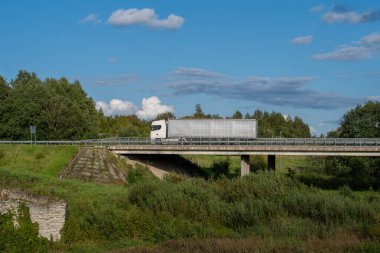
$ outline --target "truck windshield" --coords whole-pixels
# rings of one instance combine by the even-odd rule
[[[152,130],[153,131],[160,130],[161,129],[161,125],[152,125],[151,131]]]

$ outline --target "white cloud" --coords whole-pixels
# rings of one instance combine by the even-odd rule
[[[158,115],[162,113],[169,112],[174,112],[174,110],[173,106],[162,105],[160,100],[155,96],[153,96],[149,98],[143,98],[142,103],[141,109],[136,112],[138,118],[147,120],[155,118]]]
[[[331,52],[321,54],[317,54],[313,56],[313,59],[320,61],[331,60],[345,61],[358,60],[362,60],[371,58],[373,56],[371,52],[372,51],[365,47],[354,47],[350,46],[352,47],[344,47]]]
[[[315,127],[311,126],[309,126],[311,134],[316,134],[317,133],[317,129]]]
[[[322,5],[315,6],[310,9],[311,12],[315,13],[322,12],[325,8],[325,7],[322,3]]]
[[[291,44],[296,45],[302,45],[311,44],[313,40],[313,37],[310,35],[306,36],[303,36],[297,37],[291,40]]]
[[[90,14],[84,18],[79,22],[83,24],[88,23],[97,24],[101,23],[101,21],[96,14]]]
[[[109,103],[102,101],[97,101],[96,106],[97,110],[102,109],[103,113],[108,116],[115,115],[127,115],[136,114],[137,117],[141,119],[148,120],[154,119],[157,115],[162,113],[169,112],[174,112],[173,106],[163,105],[157,96],[153,96],[148,98],[143,98],[140,108],[138,108],[131,102],[127,101],[123,101],[119,99],[112,99]]]
[[[192,68],[182,67],[178,67],[173,73],[174,75],[179,76],[194,77],[194,78],[198,77],[207,78],[217,78],[224,77],[224,75],[220,73],[210,71],[198,68]]]
[[[372,34],[365,36],[360,39],[359,44],[360,44],[371,47],[380,47],[380,33],[372,33]]]
[[[348,9],[347,7],[343,5],[335,4],[331,9],[323,15],[322,20],[325,22],[330,24],[335,23],[344,23],[355,24],[373,22],[380,20],[380,10],[371,10],[363,12],[360,12],[353,10]]]
[[[361,22],[362,16],[355,12],[335,12],[331,11],[324,14],[323,19],[324,22],[329,23],[342,23],[344,22],[353,23],[353,24]]]
[[[266,104],[280,106],[285,106],[299,108],[326,109],[332,109],[351,106],[363,100],[363,98],[353,97],[348,97],[332,93],[324,92],[313,89],[307,87],[310,83],[318,79],[318,77],[309,76],[301,77],[280,77],[276,78],[266,77],[253,77],[241,79],[232,78],[227,76],[215,78],[194,76],[190,75],[176,75],[173,71],[169,80],[168,87],[172,89],[175,95],[189,95],[204,94],[229,99],[254,101]]]
[[[133,114],[136,110],[136,109],[135,105],[131,102],[127,101],[123,101],[119,99],[113,99],[108,103],[101,101],[96,102],[96,107],[98,110],[102,109],[104,114],[109,116],[110,115],[126,115]]]
[[[141,9],[132,8],[130,9],[119,9],[113,12],[106,23],[117,26],[122,26],[141,25],[146,26],[152,28],[173,29],[177,29],[181,27],[185,21],[183,17],[171,14],[165,19],[159,19],[155,12],[155,10],[147,8]]]
[[[369,95],[368,100],[379,101],[380,103],[380,96],[370,96]]]
[[[352,43],[354,45],[346,45],[339,48],[333,51],[325,53],[313,55],[313,59],[321,61],[328,60],[348,61],[357,60],[362,60],[369,59],[373,57],[380,52],[380,33],[373,33],[362,37],[359,41]]]

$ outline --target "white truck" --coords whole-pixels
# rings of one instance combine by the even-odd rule
[[[214,139],[256,139],[258,134],[257,121],[253,119],[171,119],[167,120],[152,121],[151,128],[150,137],[152,141],[160,141],[169,140],[173,141],[193,139],[211,138]]]

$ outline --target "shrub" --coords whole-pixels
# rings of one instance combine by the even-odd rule
[[[217,161],[213,163],[210,169],[210,177],[212,178],[231,177],[233,176],[230,174],[230,170],[231,162],[229,158],[228,158],[225,160]]]
[[[138,165],[134,167],[136,168],[129,169],[127,173],[127,177],[126,179],[128,183],[133,184],[148,179],[148,177],[149,171],[144,167],[140,165]]]
[[[338,192],[341,196],[353,198],[353,192],[349,186],[345,185],[341,187],[338,190]]]
[[[18,209],[16,219],[18,225],[15,225],[14,220],[15,213],[9,212],[4,214],[0,214],[0,252],[47,252],[51,244],[48,239],[40,237],[38,233],[38,224],[31,221],[30,217],[29,208],[25,204],[21,204]]]

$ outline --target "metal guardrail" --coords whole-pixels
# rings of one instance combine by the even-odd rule
[[[159,140],[153,141],[148,138],[110,138],[106,139],[79,140],[69,141],[65,140],[61,141],[38,141],[34,142],[28,141],[0,141],[0,144],[27,144],[50,145],[73,145],[96,146],[136,145],[210,145],[208,146],[215,145],[238,145],[245,146],[249,145],[258,146],[369,146],[373,147],[380,146],[380,138],[273,138],[241,139],[225,138],[221,139],[215,138],[190,138],[175,140]]]

